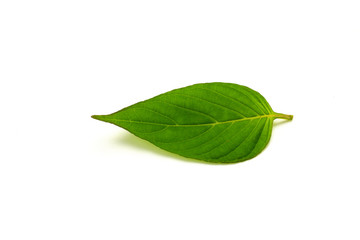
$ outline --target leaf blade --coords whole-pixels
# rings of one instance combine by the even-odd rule
[[[259,154],[266,146],[270,140],[274,118],[290,118],[274,112],[264,97],[259,93],[247,87],[230,83],[204,83],[173,90],[144,101],[140,102],[109,115],[95,115],[93,118],[117,125],[165,150],[187,157],[210,162],[230,163],[244,161],[252,158]]]

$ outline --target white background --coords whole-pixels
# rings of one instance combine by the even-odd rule
[[[292,1],[81,1],[29,1],[3,0],[0,4],[0,141],[0,239],[68,239],[107,239],[157,239],[206,239],[247,240],[360,239],[359,87],[360,73],[360,1],[326,1],[314,0]],[[115,126],[91,119],[91,114],[107,114],[167,91],[196,83],[214,81],[232,82],[251,87],[264,95],[275,111],[294,115],[294,120],[276,125],[269,145],[261,155],[247,162],[229,165],[216,165],[190,161],[165,152]]]

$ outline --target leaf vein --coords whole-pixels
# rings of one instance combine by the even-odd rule
[[[159,130],[148,132],[142,132],[134,130],[131,130],[140,134],[152,134],[156,133],[157,134],[163,131],[164,131],[172,125],[167,125],[169,126],[166,126],[163,128]]]
[[[217,159],[224,158],[230,154],[235,151],[254,133],[254,131],[258,126],[261,121],[262,120],[259,120],[255,127],[252,130],[249,135],[238,144],[237,147],[236,147],[232,150],[226,154],[222,156],[218,157],[217,158]],[[265,127],[265,124],[264,125]]]
[[[226,141],[223,142],[212,149],[211,149],[208,151],[201,154],[199,155],[201,156],[209,153],[213,151],[226,143]],[[235,131],[234,130],[234,134],[229,138],[229,140],[231,139],[239,133]],[[248,126],[251,122],[250,120],[249,123],[244,126],[244,128]]]
[[[214,125],[230,123],[235,122],[233,123],[244,121],[249,121],[254,119],[267,118],[274,118],[279,116],[275,114],[270,114],[268,115],[263,115],[252,117],[244,118],[233,120],[226,121],[220,122],[207,123],[195,124],[182,124],[174,125],[159,123],[148,122],[132,120],[125,120],[117,119],[113,118],[113,119],[108,118],[106,121],[111,122],[128,122],[133,123],[131,122],[144,124],[161,125],[168,126],[187,127],[193,127],[210,125]]]
[[[204,88],[196,87],[199,89],[201,89],[213,92],[218,94],[219,95],[223,96],[233,101],[235,101],[247,107],[258,115],[262,115],[256,111],[256,110],[244,103],[233,97],[225,95],[217,91],[212,89]],[[237,110],[236,112],[238,112]]]
[[[177,107],[182,108],[186,110],[190,111],[206,116],[210,118],[217,123],[218,121],[213,117],[208,114],[205,113],[200,111],[189,108],[188,107],[180,106],[176,104],[168,102],[158,100],[154,100],[154,102],[158,102],[167,104],[172,105]]]
[[[218,137],[222,134],[234,124],[234,122],[232,122],[232,123],[215,136],[212,138],[204,142],[199,145],[195,146],[191,148],[186,149],[186,151],[191,150],[195,148],[200,147],[207,144],[213,140]],[[206,153],[206,152],[205,153],[197,154],[194,155],[201,155]]]
[[[264,130],[266,127],[267,126],[268,126],[270,122],[269,119],[266,119],[266,123],[265,123],[260,135],[259,134],[259,139],[258,137],[257,142],[251,152],[243,157],[244,158],[246,158],[253,153],[256,148],[257,144],[258,146],[259,140],[260,139],[262,134],[263,134]],[[268,131],[266,136],[268,137],[265,138],[268,138],[269,133],[272,131]]]
[[[202,136],[204,134],[209,131],[213,128],[214,128],[215,125],[212,125],[212,126],[199,134],[193,137],[186,139],[181,140],[179,141],[167,142],[155,141],[158,143],[166,143],[164,144],[173,143],[177,143],[189,141],[197,138],[198,137]]]
[[[248,117],[244,115],[238,111],[234,110],[220,104],[212,102],[206,99],[198,97],[199,96],[195,96],[179,93],[172,93],[175,95],[185,96],[188,97],[202,100],[214,105],[219,106],[226,109],[227,110],[229,110],[241,115],[243,117]],[[197,89],[201,89],[203,88],[199,88]]]
[[[257,105],[262,114],[267,114],[264,111],[264,109],[258,105],[257,100],[252,97],[251,97],[247,94],[238,90],[238,89],[232,87],[227,85],[224,86],[224,87],[232,89],[239,93],[243,94],[244,95],[249,99],[256,105]]]
[[[144,109],[150,111],[151,111],[165,117],[169,119],[177,125],[179,124],[171,117],[165,115],[161,113],[146,106],[138,107],[137,105],[134,109],[134,110],[137,109]]]

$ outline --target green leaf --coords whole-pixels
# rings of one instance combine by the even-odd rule
[[[243,161],[253,158],[263,150],[270,140],[274,119],[279,118],[291,120],[293,116],[275,113],[262,95],[247,87],[230,83],[209,83],[197,84],[167,92],[150,99],[135,104],[109,115],[94,115],[93,118],[117,125],[165,150],[186,157],[210,162],[225,163],[231,163]]]

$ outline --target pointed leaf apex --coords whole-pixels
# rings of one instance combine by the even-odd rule
[[[105,121],[106,117],[106,115],[92,115],[91,117],[94,119],[102,121]]]

